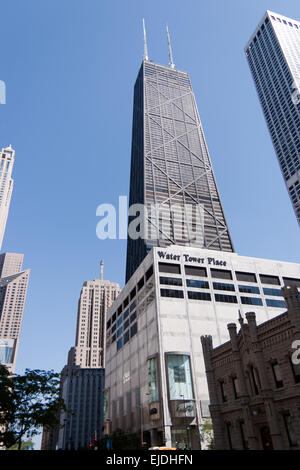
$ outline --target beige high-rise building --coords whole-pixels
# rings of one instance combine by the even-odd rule
[[[23,271],[15,273],[5,277],[0,277],[0,362],[8,367],[11,372],[13,372],[15,367],[17,353],[24,309],[30,272],[30,270],[28,269]],[[16,254],[16,265],[20,255]],[[13,255],[11,254],[3,254],[0,259],[1,261],[5,255]],[[7,262],[10,258],[12,262],[12,257],[8,257]],[[5,262],[1,267],[5,266]]]
[[[101,264],[101,272],[100,279],[84,282],[81,292],[78,304],[78,310],[76,336],[75,347],[70,349],[68,360],[68,365],[76,365],[85,368],[101,368],[105,367],[105,336],[106,312],[111,305],[116,299],[120,291],[119,285],[103,279],[103,264]]]
[[[70,349],[68,356],[68,363],[61,372],[61,396],[65,402],[67,410],[72,410],[72,413],[61,412],[60,419],[60,427],[55,429],[44,429],[43,433],[42,450],[67,449],[75,449],[86,448],[97,439],[101,438],[103,422],[103,401],[104,379],[106,332],[106,312],[120,294],[120,285],[103,279],[103,264],[101,260],[101,268],[100,279],[84,282],[78,304],[78,310],[75,346]]]
[[[11,146],[2,149],[0,156],[0,250],[2,245],[6,225],[8,214],[11,198],[13,187],[13,179],[11,178],[14,162],[15,152]]]

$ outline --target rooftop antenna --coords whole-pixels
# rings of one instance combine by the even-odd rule
[[[170,36],[168,29],[168,25],[166,25],[167,37],[168,42],[169,58],[169,64],[170,68],[174,69],[175,65],[173,61],[173,57],[171,45]]]
[[[101,260],[100,265],[100,280],[103,280],[103,268],[104,264],[103,260]]]
[[[144,60],[149,60],[148,54],[147,43],[146,33],[145,22],[143,18],[143,26],[144,42]]]

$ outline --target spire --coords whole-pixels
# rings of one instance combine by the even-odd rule
[[[146,31],[145,26],[145,22],[143,18],[143,26],[144,42],[144,60],[149,60],[148,53],[147,44]]]
[[[168,42],[169,58],[169,64],[170,68],[174,69],[175,65],[173,61],[173,57],[171,45],[170,36],[168,29],[168,25],[166,25],[167,37]]]
[[[101,260],[100,265],[100,280],[103,280],[103,268],[104,264],[103,260]]]

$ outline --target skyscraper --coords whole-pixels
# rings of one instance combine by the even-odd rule
[[[0,363],[5,364],[13,373],[15,366],[17,353],[24,309],[29,279],[30,270],[24,270],[26,271],[19,272],[0,278]],[[19,263],[21,255],[16,254],[16,263],[12,263],[12,265],[16,265]],[[14,255],[6,253],[1,256],[2,261],[6,255]],[[8,261],[12,262],[12,256],[10,256]],[[2,266],[6,264],[3,262]]]
[[[84,282],[81,292],[78,307],[77,323],[75,347],[70,349],[68,363],[76,366],[85,367],[101,368],[105,367],[105,337],[106,311],[116,299],[120,291],[119,284],[102,279],[102,264],[101,267],[101,279]]]
[[[0,167],[0,250],[1,248],[3,239],[7,220],[13,187],[13,179],[11,178],[14,162],[15,152],[10,145],[9,147],[3,148],[1,152]]]
[[[68,362],[61,372],[61,396],[65,402],[67,410],[72,410],[71,414],[67,412],[60,412],[60,429],[44,429],[43,449],[53,450],[57,447],[63,449],[72,449],[87,448],[90,443],[101,437],[103,421],[103,401],[106,331],[106,312],[116,299],[120,291],[119,285],[103,279],[103,262],[101,261],[100,279],[84,282],[78,304],[77,324],[75,346],[70,349],[68,356]]]
[[[300,225],[300,22],[272,12],[267,11],[245,47],[245,51],[250,68],[276,153],[285,183],[299,223]]]
[[[140,68],[134,88],[133,118],[129,207],[142,203],[146,211],[145,220],[147,225],[143,229],[143,237],[135,239],[128,234],[126,280],[130,278],[146,255],[153,246],[165,247],[172,244],[192,246],[230,252],[234,251],[217,187],[192,87],[188,73],[175,69],[168,33],[170,63],[169,67],[159,65],[149,60],[144,30],[145,50],[144,59]],[[135,214],[129,214],[129,228]]]
[[[13,253],[2,253],[4,254],[0,254],[0,278],[7,277],[20,272],[22,271],[22,267],[24,255],[23,254]]]

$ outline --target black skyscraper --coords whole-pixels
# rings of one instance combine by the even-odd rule
[[[189,76],[187,73],[174,69],[172,62],[170,67],[158,65],[144,58],[135,84],[134,93],[130,188],[129,205],[143,204],[147,210],[145,234],[144,238],[133,239],[128,235],[127,251],[126,281],[129,279],[149,251],[154,246],[167,246],[171,244],[194,246],[230,252],[234,251],[224,214],[213,171]],[[159,215],[152,210],[155,204],[167,210]],[[198,234],[197,238],[193,237],[194,232]],[[135,218],[129,217],[129,223]],[[186,228],[182,234],[182,226]],[[153,238],[153,231],[157,234]]]

